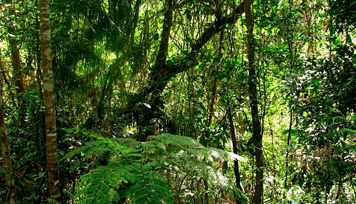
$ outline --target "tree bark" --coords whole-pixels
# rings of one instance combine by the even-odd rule
[[[172,25],[173,17],[173,0],[166,0],[165,5],[166,3],[166,11],[164,17],[163,27],[161,35],[161,39],[160,46],[155,62],[156,65],[161,65],[165,63],[168,52],[169,41],[170,33]],[[160,68],[162,67],[158,67],[156,68]]]
[[[52,60],[50,36],[50,19],[49,0],[39,0],[40,11],[40,15],[41,49],[41,54],[43,73],[44,100],[45,110],[45,117],[46,139],[46,147],[47,165],[50,197],[55,200],[59,200],[61,196],[60,190],[59,171],[58,161],[57,154],[57,140],[56,123],[56,119],[54,99],[54,82],[53,75]]]
[[[293,121],[293,111],[291,106],[290,109],[290,120],[288,133],[287,140],[287,146],[285,158],[285,168],[286,166],[285,174],[286,172],[285,179],[285,188],[288,189],[289,189],[288,178],[290,172],[289,171],[289,151],[290,147],[289,147],[290,145],[291,133]]]
[[[20,53],[18,45],[17,37],[16,33],[17,34],[12,22],[7,22],[8,26],[9,41],[10,47],[11,58],[13,67],[14,80],[16,88],[16,92],[21,95],[24,91],[23,78],[22,74],[21,61]],[[9,15],[16,15],[16,13],[12,5],[11,5],[13,3],[12,0],[7,0],[7,4],[9,4],[12,6],[9,10]]]
[[[9,21],[7,21],[8,33],[9,39],[9,43],[11,56],[11,60],[13,68],[13,79],[17,95],[16,97],[17,101],[17,105],[19,108],[19,119],[17,123],[17,124],[20,129],[25,122],[26,113],[25,108],[23,103],[24,99],[24,95],[25,89],[23,82],[22,68],[21,63],[21,58],[18,40],[17,39],[17,33],[13,22]],[[7,0],[6,3],[10,5],[11,5],[9,9],[9,15],[14,16],[16,16],[16,13],[12,0]]]
[[[251,9],[251,7],[253,0],[244,0],[246,18],[247,36],[247,46],[248,58],[249,80],[249,90],[250,106],[252,118],[252,124],[253,128],[252,129],[253,145],[255,149],[256,163],[256,183],[255,190],[253,198],[253,204],[259,204],[263,202],[263,163],[262,140],[261,125],[259,117],[258,105],[257,92],[257,77],[255,67],[254,51],[254,47],[253,24],[253,19]]]
[[[10,204],[14,204],[17,202],[16,189],[14,184],[14,180],[11,161],[10,154],[9,143],[6,130],[4,114],[3,90],[3,80],[1,76],[0,77],[0,137],[1,155],[3,159],[3,165],[5,170],[4,175],[5,173],[5,181],[6,185],[8,188],[8,193],[9,197],[8,197]],[[5,71],[4,70],[3,63],[1,59],[1,51],[0,53],[0,62],[1,72]]]
[[[13,67],[14,79],[16,88],[15,89],[18,95],[23,94],[25,89],[23,83],[23,78],[21,66],[21,59],[17,41],[16,39],[15,32],[13,28],[9,28],[9,34],[14,36],[9,37],[10,50],[11,54],[12,63]]]
[[[230,130],[231,137],[233,146],[233,153],[237,154],[237,145],[236,141],[235,128],[233,122],[230,105],[228,102],[227,109],[227,113],[229,122]],[[234,160],[234,170],[236,182],[236,187],[241,190],[242,190],[242,188],[240,184],[241,182],[240,178],[239,165],[238,160]],[[242,203],[240,202],[242,201],[237,201],[238,204]]]

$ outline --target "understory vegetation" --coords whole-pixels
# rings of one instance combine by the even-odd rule
[[[269,203],[356,203],[356,0],[161,0],[0,0],[0,203],[48,203],[149,204],[192,203],[211,204],[250,203],[254,204]]]

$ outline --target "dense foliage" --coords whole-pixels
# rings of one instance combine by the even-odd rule
[[[269,0],[181,0],[53,0],[0,0],[0,176],[0,203],[236,203],[355,203],[356,197],[356,0]]]

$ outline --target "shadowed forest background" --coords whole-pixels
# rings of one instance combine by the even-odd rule
[[[98,203],[102,204],[119,203],[153,204],[188,203],[210,204],[247,203],[259,204],[264,203],[356,203],[356,0],[126,0],[0,0],[0,176],[0,203]]]

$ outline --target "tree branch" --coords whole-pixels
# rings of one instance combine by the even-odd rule
[[[173,0],[166,0],[166,10],[165,15],[161,37],[160,47],[156,59],[155,64],[158,65],[154,67],[157,69],[157,68],[161,68],[163,67],[159,65],[164,65],[166,61],[166,59],[168,52],[169,41],[171,26],[172,28],[173,10]]]
[[[137,95],[140,98],[147,96],[154,91],[161,93],[167,85],[169,80],[177,74],[187,70],[192,67],[196,66],[199,62],[197,58],[197,55],[201,48],[215,35],[224,29],[227,24],[235,24],[239,16],[244,13],[244,6],[242,2],[240,5],[236,7],[231,15],[221,18],[216,18],[215,22],[209,27],[205,29],[205,30],[198,40],[195,41],[189,54],[178,62],[172,65],[168,65],[164,57],[164,61],[157,58],[155,66],[153,67],[149,77],[148,84],[139,91]],[[160,51],[158,56],[160,56]],[[162,35],[163,38],[163,32]],[[162,48],[162,42],[161,45]]]

